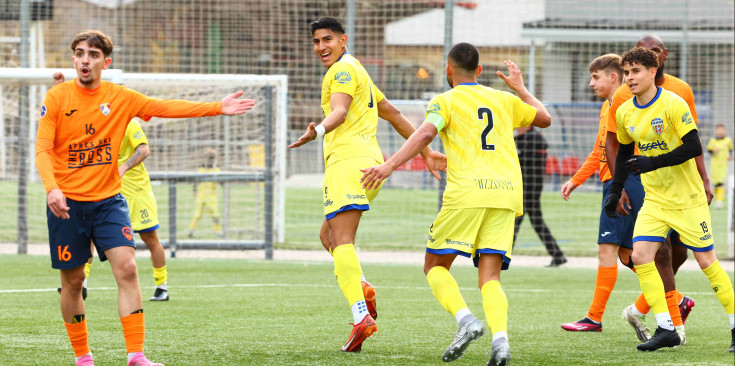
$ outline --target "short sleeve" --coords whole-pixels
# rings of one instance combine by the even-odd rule
[[[672,98],[672,100],[669,104],[668,116],[676,130],[677,134],[680,138],[693,130],[697,130],[696,124],[687,104],[684,100],[677,98]]]
[[[385,99],[385,97],[381,90],[380,92],[378,87],[373,84],[373,86],[375,93],[375,100],[376,106],[381,100]]]
[[[693,93],[690,87],[688,87],[684,99],[685,100],[687,104],[692,117],[695,124],[698,124],[698,119],[695,106],[695,102]]]
[[[618,108],[615,114],[616,126],[612,130],[613,131],[617,130],[617,140],[622,144],[627,145],[633,143],[633,139],[628,133],[628,132],[625,128],[625,111]],[[611,131],[609,128],[608,131]]]
[[[339,93],[347,94],[353,97],[355,96],[357,85],[356,75],[354,69],[346,62],[336,62],[329,70],[329,82],[330,94]]]
[[[608,115],[607,132],[617,133],[617,110],[623,103],[629,99],[626,95],[628,90],[627,84],[622,84],[615,92],[610,107]]]
[[[126,136],[130,142],[131,147],[134,149],[138,146],[142,144],[148,144],[147,138],[138,122],[132,119],[128,125],[126,132]]]
[[[710,151],[714,151],[715,140],[714,138],[710,138],[707,145],[707,150]]]
[[[733,149],[733,143],[731,139],[730,138],[726,138],[728,139],[728,148],[731,152]]]
[[[532,124],[536,116],[537,112],[536,108],[530,105],[525,103],[519,98],[513,94],[507,93],[508,97],[508,102],[510,105],[513,115],[513,125],[514,129],[520,127],[525,127]]]
[[[441,100],[440,95],[432,99],[429,104],[426,111],[425,118],[424,122],[433,124],[436,127],[437,131],[440,131],[446,127],[449,123],[448,112],[447,114],[446,106]]]

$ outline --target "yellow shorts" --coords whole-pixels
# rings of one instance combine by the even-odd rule
[[[712,163],[710,169],[710,180],[713,185],[720,185],[724,184],[727,176],[727,167],[728,169],[727,162],[723,164]]]
[[[324,214],[327,220],[332,219],[337,213],[354,209],[364,211],[369,210],[369,203],[375,198],[382,187],[384,182],[376,189],[368,190],[362,187],[360,180],[364,174],[359,170],[374,166],[383,163],[371,158],[351,158],[338,161],[326,167],[323,188],[323,197]]]
[[[487,208],[476,208],[448,209],[442,208],[434,221],[430,230],[426,251],[435,254],[456,254],[473,258],[473,262],[477,267],[480,253],[488,253],[501,254],[503,258],[502,270],[507,269],[510,263],[514,232],[515,212],[509,209]]]
[[[663,242],[671,229],[677,231],[684,246],[694,251],[703,252],[715,249],[711,221],[711,217],[708,205],[704,203],[698,206],[682,209],[664,209],[645,201],[638,214],[633,235],[633,242],[640,241],[646,241]]]
[[[218,208],[218,198],[216,193],[204,193],[198,192],[196,199],[196,205],[194,217],[201,218],[204,213],[206,212],[210,213],[212,217],[219,218],[220,214]]]
[[[126,198],[128,204],[133,231],[138,233],[152,231],[160,228],[158,218],[156,201],[152,192],[147,196],[131,196]]]

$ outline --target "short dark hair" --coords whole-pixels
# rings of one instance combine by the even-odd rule
[[[470,72],[475,72],[479,64],[479,52],[474,46],[468,43],[459,43],[452,47],[448,55],[448,59],[450,60],[463,70]]]
[[[658,63],[655,52],[643,47],[636,47],[625,52],[622,56],[621,65],[630,64],[638,64],[647,68],[648,69],[655,67],[658,68]]]
[[[100,49],[105,57],[110,56],[113,50],[113,44],[110,38],[106,35],[100,31],[94,30],[88,30],[78,34],[74,39],[71,45],[71,50],[76,52],[76,46],[81,42],[85,41],[92,47]]]
[[[590,63],[589,68],[589,72],[593,73],[597,71],[605,71],[608,76],[615,72],[622,81],[623,72],[621,64],[621,57],[618,55],[613,53],[609,53],[596,58]]]
[[[312,36],[316,30],[321,29],[329,29],[336,33],[341,34],[345,34],[345,30],[342,24],[338,19],[331,17],[323,17],[311,23],[310,25]]]

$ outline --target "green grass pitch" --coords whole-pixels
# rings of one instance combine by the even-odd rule
[[[154,361],[174,365],[440,365],[442,351],[452,340],[457,326],[452,316],[444,311],[432,295],[420,265],[394,265],[362,264],[365,273],[378,290],[379,332],[365,342],[361,354],[348,354],[338,351],[349,334],[351,317],[348,306],[335,281],[331,263],[268,262],[264,261],[175,259],[168,262],[171,301],[162,303],[144,302],[147,323],[146,354]],[[628,270],[620,271],[618,282],[609,302],[601,333],[575,333],[562,331],[560,323],[582,319],[591,300],[595,271],[591,269],[512,268],[502,274],[502,282],[509,301],[509,331],[513,365],[733,365],[733,354],[727,352],[731,340],[727,317],[702,272],[682,272],[676,277],[680,290],[696,299],[696,305],[687,323],[688,345],[646,354],[635,350],[637,341],[632,330],[620,317],[621,310],[635,299],[639,290],[635,275]],[[58,272],[49,268],[49,258],[28,256],[0,256],[0,365],[69,365],[73,363],[72,353],[61,319],[56,288],[59,282]],[[86,302],[90,333],[90,346],[99,365],[125,364],[124,343],[116,309],[116,287],[108,264],[95,261],[91,271],[89,296]],[[471,311],[485,321],[474,267],[460,266],[452,269]],[[480,365],[488,361],[491,337],[487,334],[470,346],[462,359],[453,365]],[[138,263],[144,300],[153,293],[153,284],[149,259],[141,258]]]

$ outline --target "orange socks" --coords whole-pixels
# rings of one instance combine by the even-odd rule
[[[88,337],[87,324],[86,319],[79,322],[71,324],[67,323],[64,323],[73,349],[74,351],[75,357],[80,357],[91,352],[88,343]]]
[[[641,312],[643,314],[647,314],[649,313],[651,308],[650,307],[644,297],[643,293],[642,292],[636,300],[634,304],[637,310]]]
[[[680,311],[678,306],[679,302],[677,301],[676,296],[677,290],[671,291],[665,293],[666,300],[669,312],[671,316],[674,327],[683,325]]]
[[[598,267],[596,283],[592,303],[587,314],[588,318],[599,323],[602,319],[606,306],[606,304],[615,285],[618,273],[617,266],[613,266],[611,267]]]
[[[143,347],[145,331],[144,316],[141,309],[140,311],[121,318],[122,326],[126,345],[127,353],[143,352]]]

